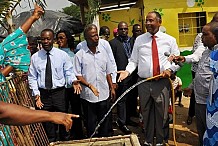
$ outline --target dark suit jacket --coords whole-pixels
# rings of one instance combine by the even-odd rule
[[[127,55],[123,46],[123,42],[121,41],[120,37],[116,37],[118,38],[115,38],[110,41],[109,42],[111,46],[112,50],[115,60],[117,66],[117,70],[119,71],[121,70],[125,70],[128,63],[128,59]],[[132,77],[132,75],[128,77],[123,81],[124,84],[130,82],[130,81]],[[133,47],[133,41],[130,41],[131,50]],[[118,76],[119,78],[119,75]]]

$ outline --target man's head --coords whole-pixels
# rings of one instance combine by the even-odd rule
[[[97,26],[93,24],[89,24],[85,27],[84,31],[84,35],[85,39],[87,42],[88,47],[97,47],[98,45],[99,38],[97,30]]]
[[[213,45],[216,45],[218,41],[218,23],[216,22],[211,22],[207,24],[203,27],[202,32],[202,41],[204,45],[205,46],[206,46],[210,49],[211,49],[215,46]]]
[[[140,25],[138,24],[134,24],[133,27],[132,31],[133,35],[134,38],[135,36],[135,38],[142,34],[142,30]]]
[[[118,24],[118,35],[121,37],[127,37],[128,33],[128,24],[126,22],[122,21]]]
[[[37,37],[30,36],[29,38],[28,36],[28,49],[30,50],[31,54],[32,55],[38,51],[38,42]]]
[[[99,35],[101,36],[106,40],[108,40],[110,36],[110,29],[106,26],[102,26],[100,29]]]
[[[213,22],[218,22],[218,13],[214,13],[216,14],[214,15],[212,20],[210,21]]]
[[[170,79],[174,81],[176,78],[176,74],[174,73],[172,73],[170,77]]]
[[[53,48],[54,38],[54,31],[50,29],[44,29],[41,33],[41,40],[42,46],[44,50],[49,51]]]
[[[158,12],[154,11],[153,11],[151,12],[150,12],[147,14],[145,23],[147,31],[151,34],[153,35],[157,33],[159,30],[159,28],[162,22],[161,17],[161,16]]]
[[[211,30],[213,34],[214,35],[216,40],[216,44],[218,44],[218,21],[215,21],[210,24],[211,26]]]

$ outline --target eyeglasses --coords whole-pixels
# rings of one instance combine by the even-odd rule
[[[57,37],[57,39],[65,39],[65,37],[59,36],[61,37]]]
[[[128,30],[128,28],[119,28],[119,30]]]

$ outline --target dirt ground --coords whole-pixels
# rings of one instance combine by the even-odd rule
[[[185,97],[182,98],[182,103],[184,106],[185,107],[176,106],[176,123],[175,127],[176,131],[176,140],[177,146],[197,146],[198,142],[198,138],[195,121],[195,118],[193,118],[193,121],[191,125],[187,125],[186,122],[188,111],[189,102],[189,98]],[[142,130],[140,127],[136,127],[128,126],[134,133],[138,135],[138,138],[142,146],[144,141]],[[171,123],[170,126],[169,145],[171,146],[175,145],[173,139],[172,129],[173,125]],[[123,135],[123,134],[115,125],[114,127],[114,134],[117,135]],[[132,118],[133,121],[138,122],[138,118]]]

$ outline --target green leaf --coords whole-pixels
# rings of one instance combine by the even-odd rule
[[[135,19],[132,19],[130,22],[130,26],[131,26],[135,23]]]

